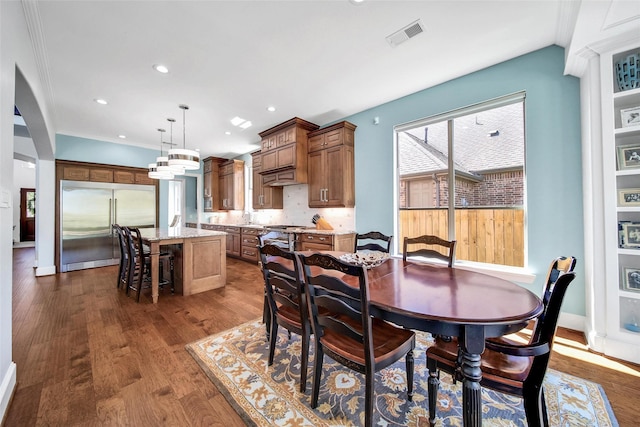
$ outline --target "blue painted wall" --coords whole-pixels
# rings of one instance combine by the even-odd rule
[[[578,258],[578,276],[569,290],[562,311],[579,315],[585,315],[585,291],[581,263],[584,259],[579,80],[574,77],[564,76],[564,50],[556,46],[551,46],[416,93],[345,118],[357,126],[355,155],[356,179],[356,217],[357,231],[377,230],[393,234],[393,186],[394,178],[393,151],[393,126],[520,91],[526,91],[525,109],[526,139],[527,247],[529,269],[539,275],[535,283],[527,287],[539,294],[550,261],[560,255],[572,255]],[[379,125],[373,125],[374,117],[379,117]]]

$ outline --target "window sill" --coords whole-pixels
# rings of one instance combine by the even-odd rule
[[[455,268],[463,269],[477,272],[489,275],[503,279],[524,284],[531,284],[536,280],[536,275],[532,273],[527,269],[522,267],[502,266],[499,265],[457,260],[454,265]],[[448,265],[444,262],[436,259],[428,259],[420,257],[415,257],[416,260],[428,262],[433,264]]]
[[[525,268],[519,267],[501,266],[493,264],[488,264],[476,263],[468,261],[456,261],[455,268],[459,268],[486,274],[510,281],[526,284],[530,284],[534,282],[537,276]]]

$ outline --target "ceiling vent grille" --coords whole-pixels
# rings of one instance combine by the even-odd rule
[[[424,32],[424,25],[420,20],[416,20],[410,24],[390,35],[386,37],[387,42],[393,47],[395,47],[404,42]]]

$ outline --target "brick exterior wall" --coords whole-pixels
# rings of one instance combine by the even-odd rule
[[[522,206],[524,202],[524,180],[523,171],[508,171],[504,172],[486,174],[481,182],[476,182],[461,178],[456,178],[456,206],[483,207],[510,206]],[[440,197],[440,207],[447,207],[449,193],[446,175],[442,175],[438,178]],[[399,188],[399,202],[401,208],[406,208],[408,204],[408,194],[409,180],[401,180]],[[433,203],[430,207],[436,207],[436,191],[434,191]],[[426,179],[426,177],[411,179]],[[432,185],[436,184],[432,180]]]

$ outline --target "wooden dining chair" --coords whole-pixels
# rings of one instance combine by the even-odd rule
[[[526,345],[505,340],[486,340],[486,347],[481,359],[481,369],[482,373],[481,386],[523,398],[525,412],[528,426],[548,426],[546,407],[543,391],[543,382],[551,354],[561,306],[568,286],[575,279],[575,272],[561,273],[551,284],[548,298],[543,311],[536,323],[530,342]],[[435,344],[427,349],[427,367],[429,371],[428,391],[429,401],[429,417],[431,426],[435,425],[437,398],[440,371],[444,371],[452,375],[455,380],[462,380],[460,354],[457,340],[445,341],[437,337]]]
[[[300,381],[300,392],[304,393],[306,389],[306,383],[310,337],[311,330],[303,285],[300,280],[298,264],[294,254],[275,245],[268,244],[259,246],[262,270],[265,283],[265,290],[267,305],[267,328],[269,340],[269,346],[268,367],[273,364],[279,325],[290,331],[300,335],[302,347],[300,358],[301,362]],[[286,265],[282,260],[287,261]]]
[[[450,268],[452,267],[455,261],[456,240],[449,241],[433,235],[422,235],[415,237],[405,237],[403,245],[403,260],[405,261],[410,257],[417,257],[417,256],[434,259],[446,262]],[[444,254],[438,250],[433,248],[433,246],[440,247],[446,249],[446,254]],[[419,245],[419,248],[410,251],[408,247],[410,246]]]
[[[372,231],[364,234],[356,234],[354,252],[366,250],[377,251],[389,253],[390,251],[393,236],[388,236],[376,231]]]
[[[373,418],[374,390],[374,373],[405,357],[406,363],[407,387],[408,400],[412,400],[413,386],[415,335],[412,331],[397,327],[380,319],[373,318],[370,313],[369,288],[366,271],[363,267],[345,263],[330,255],[295,253],[301,263],[315,346],[311,407],[317,408],[324,354],[345,366],[365,375],[365,426],[371,426]]]
[[[140,231],[137,227],[122,227],[127,237],[127,244],[129,257],[127,283],[127,296],[130,290],[136,292],[136,301],[139,302],[142,289],[151,286],[151,261],[149,249],[145,247]],[[159,255],[160,259],[159,276],[159,289],[168,284],[171,286],[171,294],[175,292],[174,257],[173,252],[161,252]],[[170,280],[164,280],[164,263],[169,264]]]

